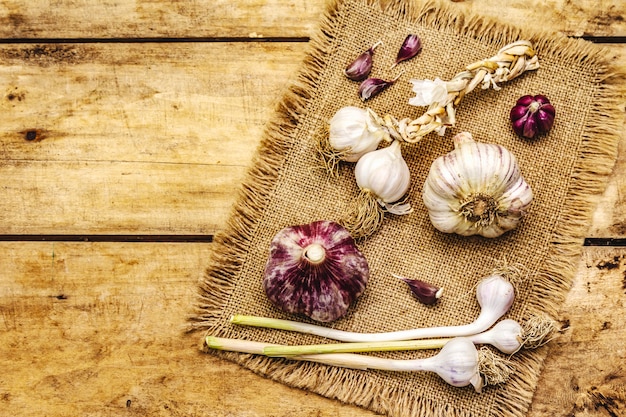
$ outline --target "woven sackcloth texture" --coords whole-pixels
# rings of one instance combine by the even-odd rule
[[[305,60],[269,122],[226,229],[215,237],[212,255],[199,288],[199,303],[191,321],[193,330],[203,334],[291,345],[329,342],[322,338],[282,331],[231,325],[228,317],[239,313],[311,322],[304,317],[283,314],[267,300],[261,283],[272,237],[283,227],[324,219],[337,220],[345,214],[358,194],[351,163],[341,164],[338,176],[329,175],[320,162],[315,142],[327,132],[329,119],[343,106],[371,107],[378,115],[392,114],[397,118],[418,117],[425,109],[408,105],[408,99],[414,96],[409,79],[449,79],[470,63],[493,56],[504,45],[524,38],[532,42],[539,57],[540,68],[501,85],[501,91],[477,89],[465,97],[458,108],[456,125],[440,136],[433,132],[417,143],[401,147],[413,178],[409,200],[415,212],[404,216],[387,215],[380,230],[358,244],[370,264],[371,276],[365,292],[343,318],[326,326],[363,333],[471,323],[480,310],[473,292],[478,281],[504,262],[524,269],[524,279],[517,283],[515,302],[506,317],[523,322],[533,316],[546,314],[558,320],[559,308],[573,278],[595,200],[601,194],[615,161],[619,127],[618,107],[620,87],[605,50],[586,41],[506,25],[478,16],[459,15],[443,3],[393,0],[382,3],[370,0],[337,0],[330,3],[312,39]],[[389,416],[522,416],[527,412],[549,345],[533,350],[522,350],[510,358],[516,372],[505,384],[486,387],[480,395],[470,387],[452,388],[435,374],[354,370],[247,354],[210,351],[269,378]],[[421,188],[433,160],[453,149],[452,136],[467,130],[477,141],[501,144],[517,157],[523,174],[535,196],[528,215],[515,230],[495,239],[444,234],[433,229],[421,199]],[[556,122],[549,134],[534,140],[524,140],[513,134],[508,113],[518,98],[526,94],[547,95],[557,110]],[[355,57],[380,40],[371,76],[390,79],[405,71],[393,86],[364,104],[357,95],[358,83],[348,80],[342,71]],[[391,273],[432,282],[445,288],[444,296],[435,306],[427,307],[417,302],[404,284]],[[400,45],[409,33],[419,34],[424,48],[418,56],[391,69]],[[434,355],[432,351],[383,353],[377,355],[407,359]]]

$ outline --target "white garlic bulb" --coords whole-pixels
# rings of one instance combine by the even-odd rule
[[[388,133],[377,124],[367,110],[352,106],[347,106],[338,110],[330,120],[329,135],[329,143],[332,149],[341,155],[341,159],[350,162],[357,162],[361,156],[376,149],[381,141],[389,138]]]
[[[477,143],[467,131],[454,136],[454,150],[434,161],[423,187],[423,200],[428,210],[431,222],[439,230],[445,233],[454,233],[465,236],[477,234],[489,238],[497,237],[510,230],[514,229],[525,214],[533,198],[532,190],[523,178],[515,156],[504,147],[496,144]]]
[[[407,214],[411,212],[410,204],[392,204],[399,200],[406,194],[409,189],[410,183],[410,172],[407,164],[402,155],[399,141],[394,141],[390,146],[374,151],[368,153],[362,156],[357,163],[354,170],[356,181],[361,190],[372,194],[381,206],[391,213],[400,215]]]

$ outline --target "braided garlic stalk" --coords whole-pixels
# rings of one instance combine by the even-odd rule
[[[385,115],[382,119],[371,109],[367,110],[377,123],[395,139],[411,143],[417,142],[424,136],[434,131],[443,135],[447,126],[453,126],[455,122],[455,109],[464,97],[480,85],[484,89],[492,88],[499,90],[497,83],[505,82],[514,79],[527,71],[539,68],[538,58],[529,41],[521,40],[507,45],[498,51],[496,55],[490,58],[472,63],[445,84],[447,95],[444,100],[431,103],[425,113],[415,120],[405,118],[399,121],[391,115]]]

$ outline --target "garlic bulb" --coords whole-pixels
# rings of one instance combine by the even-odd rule
[[[340,223],[349,230],[354,238],[363,238],[369,236],[377,230],[384,219],[385,212],[400,215],[408,214],[412,212],[411,204],[400,201],[410,188],[410,172],[408,166],[402,156],[399,141],[394,141],[390,146],[367,153],[360,158],[355,167],[354,172],[356,181],[361,191],[347,215]]]
[[[369,153],[361,158],[357,163],[355,167],[355,175],[356,181],[361,190],[371,193],[375,196],[380,205],[392,213],[397,214],[407,214],[411,206],[407,204],[398,206],[393,204],[399,200],[406,194],[409,189],[410,183],[410,172],[407,164],[402,155],[399,141],[394,141],[390,146]]]
[[[454,136],[454,150],[434,161],[423,187],[423,201],[428,210],[431,222],[439,230],[445,233],[455,233],[465,236],[478,234],[490,238],[497,237],[510,230],[514,229],[525,214],[533,198],[532,190],[523,178],[515,156],[502,146],[494,144],[478,143],[474,141],[470,133],[465,132]]]
[[[367,261],[356,245],[349,232],[337,223],[329,221],[317,221],[308,224],[284,228],[276,234],[271,243],[269,257],[264,271],[263,285],[267,296],[271,302],[285,312],[303,314],[314,320],[325,322],[333,321],[345,315],[351,303],[357,299],[364,291],[369,277],[369,269]]]
[[[329,134],[328,141],[332,152],[338,155],[340,159],[350,162],[357,162],[361,156],[376,149],[381,141],[388,137],[388,133],[377,124],[367,110],[352,106],[340,108],[330,120]]]

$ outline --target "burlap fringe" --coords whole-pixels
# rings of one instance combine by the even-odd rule
[[[562,228],[554,235],[546,258],[550,260],[537,273],[533,290],[536,298],[527,305],[525,318],[544,312],[555,317],[577,269],[584,234],[597,197],[604,189],[602,178],[611,174],[617,150],[617,143],[620,136],[621,122],[618,98],[625,94],[624,75],[612,68],[606,51],[586,41],[570,39],[555,33],[529,32],[483,17],[457,15],[448,4],[438,1],[429,1],[420,5],[402,0],[362,0],[368,6],[385,12],[397,18],[430,26],[442,31],[458,31],[479,40],[504,45],[519,39],[531,39],[540,53],[578,60],[582,64],[597,68],[597,100],[591,110],[591,123],[584,133],[583,150],[568,188],[570,198],[562,213]],[[334,17],[342,8],[343,0],[330,0],[316,36],[311,39],[309,53],[298,78],[279,104],[274,118],[266,128],[265,135],[231,214],[226,230],[216,236],[210,265],[200,285],[199,301],[195,315],[191,319],[190,330],[202,329],[211,333],[228,320],[222,315],[235,284],[232,280],[242,266],[256,226],[278,177],[284,157],[290,146],[290,137],[297,125],[320,75],[322,64],[332,41]],[[416,398],[409,392],[368,385],[360,378],[361,374],[316,364],[291,362],[286,360],[220,352],[216,353],[274,380],[391,416],[422,417],[452,415],[450,409],[437,409],[443,405],[422,398]],[[507,383],[507,389],[499,392],[493,414],[508,417],[522,417],[530,403],[547,350],[541,349],[519,352],[515,364],[516,372]],[[455,416],[473,416],[471,410],[456,410]]]

